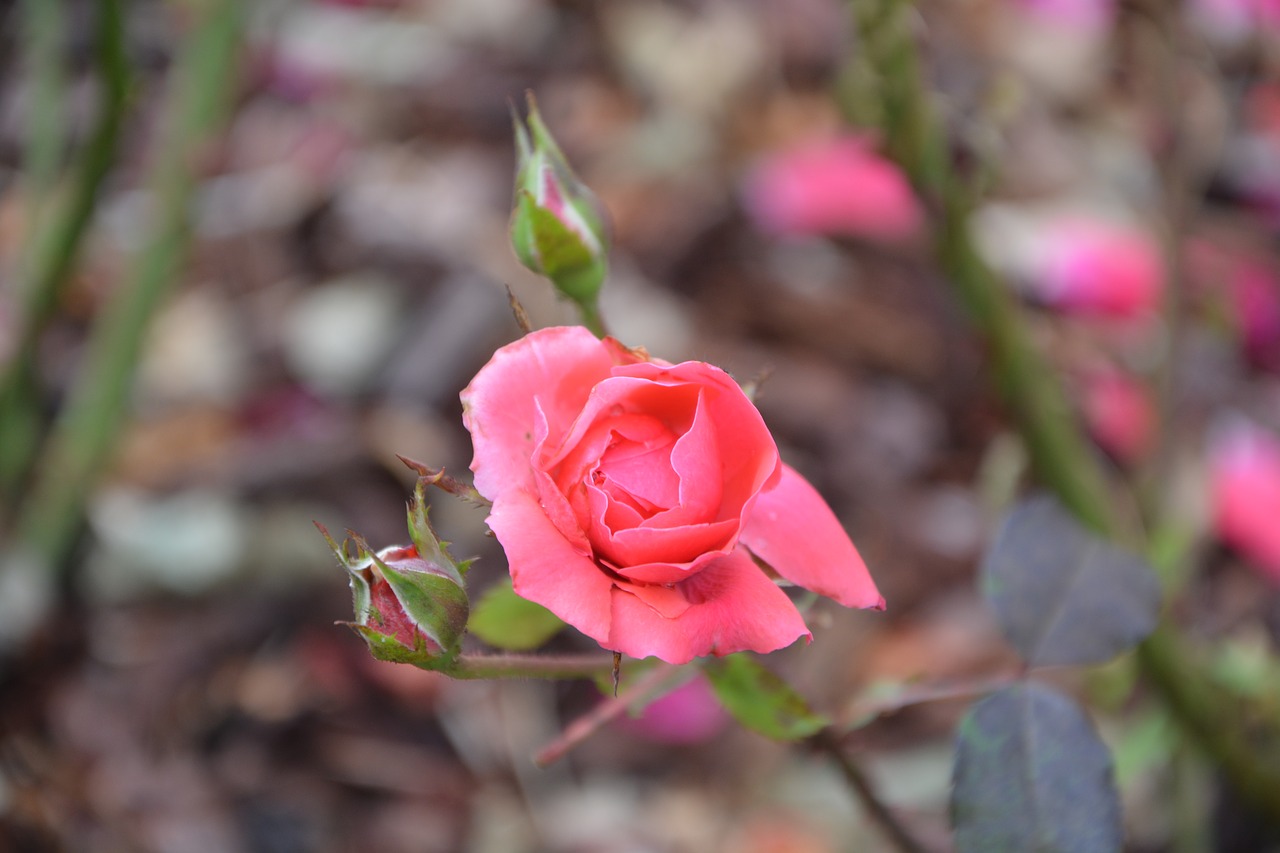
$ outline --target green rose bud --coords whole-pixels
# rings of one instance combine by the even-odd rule
[[[513,247],[522,264],[531,270],[550,279],[558,290],[593,314],[596,299],[607,272],[608,235],[602,208],[592,192],[576,177],[559,147],[542,121],[530,92],[527,125],[513,116],[518,155],[514,207],[510,228]]]
[[[345,541],[340,547],[322,526],[321,531],[350,576],[356,621],[348,624],[365,639],[375,659],[414,664],[425,669],[439,669],[448,665],[456,655],[469,617],[469,604],[463,577],[470,563],[455,563],[428,523],[421,480],[409,509],[409,526],[413,545],[390,547],[374,553],[357,537],[354,556]]]

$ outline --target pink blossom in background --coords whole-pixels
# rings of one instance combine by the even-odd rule
[[[666,363],[576,326],[540,329],[498,350],[463,392],[464,422],[473,439],[475,488],[493,503],[487,523],[505,550],[516,594],[540,604],[608,649],[638,658],[655,656],[671,663],[746,650],[766,653],[811,636],[797,608],[773,580],[776,575],[853,607],[883,607],[883,601],[849,537],[821,496],[801,475],[780,461],[777,448],[757,409],[733,379],[717,367],[701,362]]]
[[[889,242],[903,241],[915,235],[922,226],[923,212],[905,176],[897,166],[876,153],[868,141],[860,137],[848,136],[809,142],[772,154],[757,166],[747,178],[744,190],[746,209],[761,231],[780,236],[842,236]]]
[[[1210,310],[1224,314],[1237,335],[1242,352],[1251,364],[1270,371],[1280,372],[1280,277],[1258,252],[1227,246],[1204,238],[1190,242],[1186,253],[1188,269],[1203,298],[1209,300]]]
[[[1150,447],[1155,425],[1155,408],[1148,389],[1133,377],[1114,368],[1091,372],[1084,377],[1082,391],[1082,406],[1089,431],[1100,446],[1114,457],[1125,462],[1133,462],[1142,457]]]
[[[1241,337],[1241,344],[1246,355],[1253,364],[1280,372],[1280,280],[1270,268],[1259,264],[1246,262],[1239,265],[1234,271],[1228,283],[1236,327]]]
[[[1065,311],[1120,318],[1133,318],[1156,313],[1164,287],[1164,266],[1156,242],[1146,233],[1097,220],[1067,219],[1050,225],[1042,236],[1042,243],[1029,284],[1035,295],[1054,308]]]
[[[690,745],[708,740],[723,730],[729,720],[729,716],[715,695],[705,677],[700,675],[648,705],[638,717],[619,719],[619,727],[637,736],[660,743],[676,745]]]
[[[1275,583],[1280,584],[1280,438],[1249,421],[1239,418],[1216,426],[1210,437],[1209,461],[1214,525],[1218,536]]]

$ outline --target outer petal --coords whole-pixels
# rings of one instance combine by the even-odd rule
[[[801,586],[833,599],[846,606],[883,609],[884,602],[851,540],[821,495],[797,471],[783,464],[781,477],[776,487],[760,493],[744,527],[740,541],[781,576]]]
[[[492,500],[512,489],[535,490],[530,463],[534,451],[538,404],[545,415],[548,432],[555,437],[570,429],[595,384],[608,376],[613,365],[612,352],[582,326],[543,328],[499,349],[461,394],[464,410],[464,424],[473,436],[474,456],[471,466],[477,490]]]
[[[566,622],[604,645],[610,634],[610,592],[613,582],[595,563],[593,559],[573,546],[550,521],[534,496],[524,492],[518,492],[496,502],[487,522],[505,550],[515,591],[521,596],[542,605]]]
[[[785,647],[800,637],[812,637],[790,599],[756,566],[744,549],[737,549],[675,587],[690,601],[690,606],[676,618],[666,618],[636,595],[618,587],[613,590],[613,619],[606,647],[637,658],[653,656],[674,664],[684,664],[696,657],[711,654],[721,656],[744,650],[766,653]]]

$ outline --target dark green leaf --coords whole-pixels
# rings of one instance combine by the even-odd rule
[[[1112,853],[1122,848],[1121,812],[1112,776],[1111,755],[1076,702],[1045,686],[1026,681],[1001,690],[976,705],[960,724],[951,803],[952,820],[958,853]]]
[[[503,649],[521,651],[538,648],[563,628],[564,622],[540,605],[518,596],[513,590],[509,580],[490,587],[481,598],[471,613],[468,630],[489,645]]]
[[[785,682],[754,659],[740,653],[706,663],[704,670],[720,702],[742,725],[772,739],[786,741],[802,739],[817,732],[828,724],[827,718],[811,710],[805,700]]]
[[[1141,641],[1154,628],[1161,603],[1158,579],[1144,560],[1087,531],[1052,498],[1041,496],[1023,502],[1010,513],[987,556],[982,571],[982,590],[994,609],[1005,636],[1027,662],[1033,665],[1085,664],[1105,662]]]

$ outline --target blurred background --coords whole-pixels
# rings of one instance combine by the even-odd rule
[[[817,607],[814,644],[770,658],[819,709],[845,714],[882,684],[981,679],[1016,665],[973,588],[975,565],[1026,464],[964,311],[931,258],[929,213],[878,153],[874,129],[856,129],[861,50],[844,4],[829,0],[262,0],[34,0],[0,3],[0,365],[8,375],[0,426],[5,485],[0,581],[0,849],[20,851],[798,851],[888,850],[828,763],[728,725],[697,682],[660,716],[610,727],[545,771],[529,758],[600,696],[593,684],[465,683],[370,659],[360,639],[336,624],[352,614],[346,579],[312,524],[357,531],[377,547],[401,542],[413,478],[396,453],[465,475],[471,455],[457,394],[497,348],[520,335],[503,288],[509,286],[538,326],[576,322],[573,310],[513,259],[506,232],[515,163],[510,108],[535,91],[544,119],[611,216],[615,248],[602,308],[615,336],[665,359],[711,361],[745,382],[768,372],[757,401],[787,460],[814,482],[846,524],[890,606],[884,614]],[[1177,473],[1171,495],[1198,560],[1185,615],[1243,690],[1271,690],[1280,611],[1274,581],[1215,536],[1206,447],[1225,417],[1280,428],[1280,292],[1273,241],[1280,218],[1280,108],[1273,15],[1242,0],[1172,6],[1092,0],[922,2],[915,19],[928,77],[960,164],[986,199],[971,220],[979,246],[1010,283],[1120,484],[1159,454]],[[953,729],[965,704],[942,702],[891,714],[850,739],[886,798],[934,849],[944,850]],[[1132,850],[1168,850],[1179,827],[1165,771],[1183,765],[1163,711],[1107,699],[1126,696],[1124,662],[1087,683],[1116,754]],[[435,496],[431,518],[457,557],[479,556],[469,584],[477,591],[506,571],[480,508]],[[1180,779],[1219,827],[1219,849],[1260,850],[1257,840],[1230,842],[1211,771],[1194,764]],[[789,218],[788,210],[825,186],[850,187],[816,223]],[[1163,410],[1157,400],[1168,341],[1177,334],[1177,395]],[[829,166],[806,145],[854,138],[855,163]],[[570,630],[554,642],[561,651],[595,648]],[[1160,294],[1177,287],[1177,317],[1162,314]],[[31,293],[51,294],[33,328]]]

